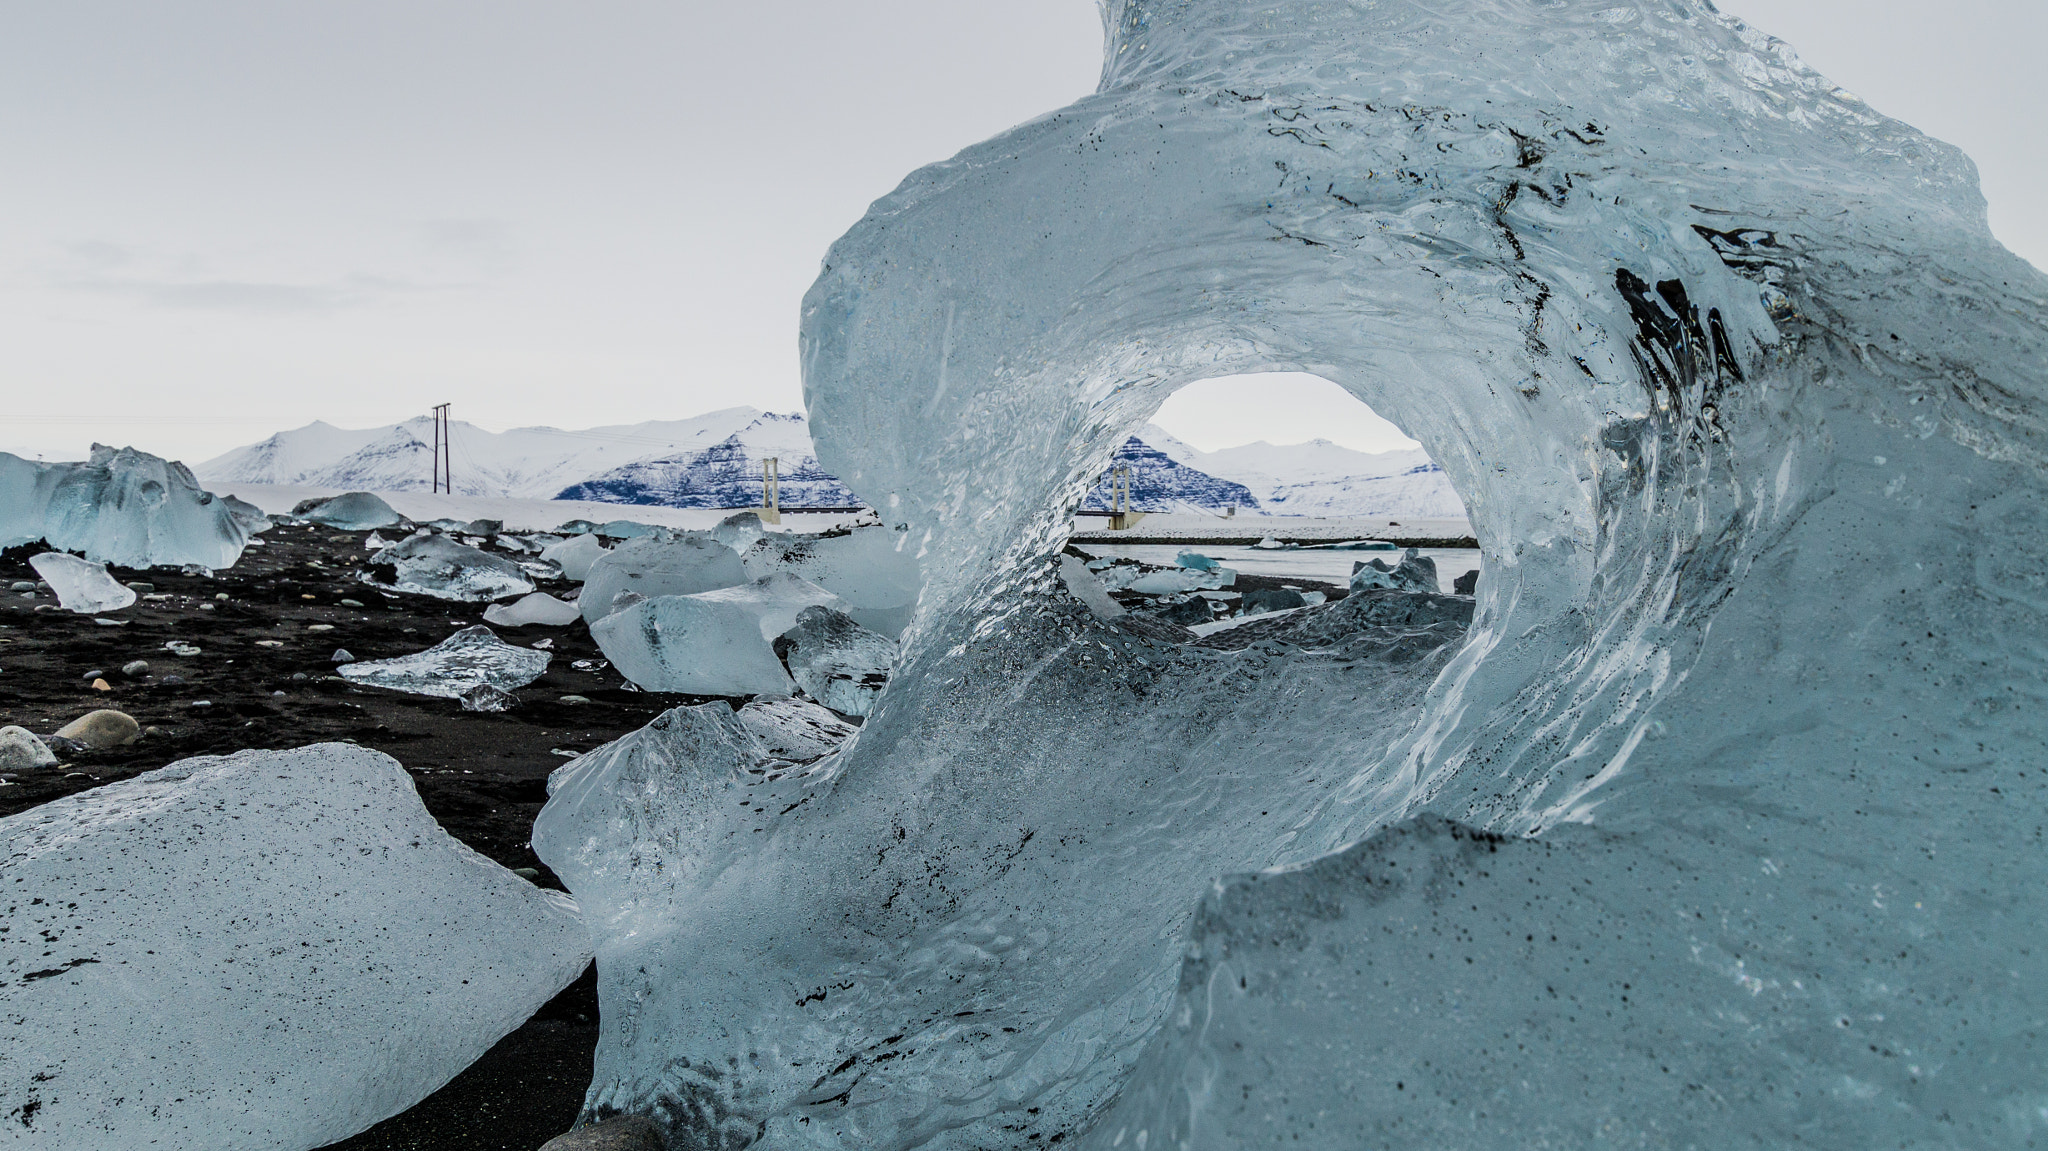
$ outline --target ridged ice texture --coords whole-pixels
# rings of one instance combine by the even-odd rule
[[[537,888],[452,838],[429,815],[400,764],[383,754],[340,744],[195,758],[0,819],[0,1146],[56,1151],[296,1151],[323,1146],[408,1107],[452,1077],[574,979],[588,962],[587,937],[570,900]]]
[[[249,533],[225,501],[202,489],[185,465],[132,449],[94,445],[88,462],[40,464],[0,452],[0,548],[41,539],[54,548],[79,552],[91,560],[128,568],[197,565],[211,569],[231,567],[239,558]]]
[[[888,692],[827,778],[740,807],[715,756],[644,792],[598,788],[544,817],[538,847],[604,850],[623,869],[644,842],[668,845],[640,903],[595,920],[601,947],[630,947],[647,972],[630,990],[610,984],[590,1106],[662,1115],[676,1146],[1023,1148],[1086,1135],[1170,1014],[1190,917],[1218,876],[1311,862],[1422,812],[1542,843],[1612,902],[1566,917],[1590,959],[1555,992],[1600,1005],[1565,1020],[1584,1090],[1514,1095],[1534,1129],[1583,1130],[1599,1115],[1614,1145],[2018,1145],[2040,1137],[2048,1095],[2029,1028],[2048,1013],[2048,859],[2039,851],[2048,678],[2048,522],[2042,441],[2048,280],[1993,243],[1967,160],[1835,90],[1766,36],[1688,0],[1383,0],[1373,3],[1116,4],[1101,93],[913,175],[836,245],[803,310],[806,383],[822,463],[909,535],[927,582]],[[1212,375],[1284,368],[1322,373],[1416,435],[1462,493],[1487,555],[1476,619],[1457,650],[1418,655],[1398,637],[1318,655],[1266,641],[1232,652],[1156,648],[1047,598],[1065,514],[1121,442],[1178,386]],[[1734,1045],[1655,1048],[1676,1076],[1792,1103],[1659,1113],[1630,1103],[1632,1018]],[[1641,1013],[1608,1012],[1612,971],[1656,967]],[[1280,1111],[1262,1139],[1316,1145],[1307,1114]],[[1640,868],[1561,846],[1585,824]],[[1418,1025],[1382,1037],[1420,1059],[1435,1040]],[[1524,1020],[1548,995],[1474,1003]],[[1410,988],[1428,955],[1387,953]],[[648,821],[633,839],[600,830],[633,813]],[[1491,964],[1511,940],[1472,932]]]

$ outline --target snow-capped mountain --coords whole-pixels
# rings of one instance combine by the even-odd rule
[[[1122,467],[1130,468],[1130,506],[1136,510],[1148,512],[1222,511],[1228,506],[1251,512],[1259,503],[1251,491],[1241,484],[1220,479],[1197,468],[1183,464],[1137,437],[1131,438],[1113,454],[1109,471]],[[1111,510],[1111,484],[1107,477],[1082,500],[1083,510]]]
[[[492,433],[457,420],[450,425],[452,483],[458,494],[715,507],[752,506],[760,502],[762,459],[777,456],[783,477],[782,502],[785,506],[851,506],[859,502],[818,469],[804,416],[739,407],[682,420],[570,430],[534,427]],[[195,470],[209,484],[295,484],[379,491],[430,489],[432,482],[432,420],[422,417],[381,428],[346,431],[318,421],[200,464]]]
[[[1268,515],[1456,517],[1465,516],[1464,505],[1439,466],[1420,449],[1374,453],[1361,452],[1319,439],[1300,444],[1275,446],[1264,441],[1208,453],[1192,447],[1150,424],[1140,434],[1175,462],[1245,486],[1257,497],[1257,511]]]
[[[450,426],[453,485],[459,495],[593,500],[608,503],[718,508],[757,506],[761,498],[764,459],[777,458],[784,507],[851,507],[862,502],[819,466],[805,417],[738,406],[690,419],[572,430],[536,427],[493,433],[459,421]],[[1421,451],[1362,453],[1320,440],[1280,448],[1263,442],[1215,452],[1200,452],[1153,425],[1119,449],[1110,465],[1131,467],[1133,506],[1143,511],[1220,511],[1235,506],[1240,514],[1461,516],[1462,505],[1439,469]],[[422,417],[385,427],[353,430],[316,422],[227,453],[194,468],[200,480],[217,489],[238,483],[289,484],[372,491],[426,490],[432,484],[432,420]],[[1082,508],[1106,511],[1111,499],[1106,481],[1088,495]]]

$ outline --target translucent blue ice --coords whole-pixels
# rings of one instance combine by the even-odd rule
[[[1831,86],[1772,39],[1696,0],[1117,0],[1100,92],[911,176],[834,247],[803,308],[803,360],[820,461],[903,531],[925,580],[889,687],[851,745],[802,776],[749,776],[730,736],[696,727],[661,769],[557,792],[535,843],[578,892],[592,891],[606,1017],[588,1108],[656,1115],[677,1147],[1249,1146],[2022,1146],[2048,1135],[2039,1020],[2048,1016],[2048,861],[2039,840],[2048,785],[2047,279],[1993,242],[1968,160]],[[1057,593],[1054,563],[1073,507],[1123,440],[1186,382],[1283,369],[1322,374],[1419,438],[1462,494],[1486,554],[1475,619],[1461,639],[1401,607],[1441,599],[1381,590],[1232,630],[1240,649],[1154,643]],[[1287,881],[1233,880],[1191,935],[1196,909],[1225,876],[1307,866]],[[1381,898],[1367,882],[1410,863],[1429,872]],[[1239,923],[1285,935],[1218,951]],[[1191,1031],[1199,1008],[1243,1047]]]

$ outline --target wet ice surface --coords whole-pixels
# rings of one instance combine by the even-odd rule
[[[656,1115],[679,1146],[1022,1148],[1117,1134],[1099,1124],[1125,1087],[1139,1131],[1178,1123],[1140,1098],[1212,1081],[1236,1094],[1181,1102],[1223,1139],[1284,1072],[1320,1110],[1272,1110],[1259,1142],[1493,1147],[1508,1136],[1655,1146],[2023,1146],[2047,1133],[2033,1020],[2048,1014],[2048,863],[2038,850],[2048,673],[2048,455],[2040,446],[2048,280],[1994,244],[1965,159],[1843,94],[1769,39],[1693,0],[1333,4],[1115,3],[1102,91],[911,177],[835,246],[804,306],[804,368],[820,461],[904,530],[927,580],[888,691],[849,744],[808,773],[761,773],[721,712],[698,712],[555,792],[534,842],[593,909],[606,1014],[588,1110]],[[1487,564],[1469,631],[1430,615],[1437,597],[1376,590],[1221,632],[1243,648],[1161,644],[1056,592],[1069,513],[1117,447],[1181,384],[1239,371],[1318,372],[1416,436],[1465,497]],[[1242,885],[1243,922],[1298,929],[1320,949],[1290,975],[1277,954],[1240,954],[1277,993],[1215,1002],[1217,1025],[1246,1042],[1176,1054],[1176,1004],[1198,906],[1219,880],[1367,852],[1446,871],[1376,903],[1337,876],[1318,894],[1341,918],[1294,916],[1285,884]],[[1471,873],[1450,846],[1405,856],[1385,834],[1426,814],[1508,839]],[[1397,1021],[1311,1059],[1297,1007],[1328,986],[1353,999],[1332,1020]],[[1346,639],[1274,635],[1394,596],[1406,604]],[[1555,908],[1559,951],[1532,929]]]
[[[550,661],[549,653],[503,642],[485,625],[473,625],[457,632],[432,647],[410,655],[381,660],[350,662],[337,668],[337,674],[355,683],[424,695],[458,699],[480,684],[508,692],[540,678]]]
[[[30,557],[29,564],[58,596],[59,604],[63,609],[82,614],[93,614],[129,607],[137,601],[137,593],[111,576],[104,563],[96,563],[63,553],[44,553]]]
[[[581,582],[588,578],[592,566],[607,550],[593,533],[583,533],[545,546],[539,553],[541,559],[554,562],[560,567],[563,578]]]
[[[0,1105],[9,1144],[49,1151],[300,1151],[341,1139],[413,1104],[452,1077],[574,979],[587,963],[587,936],[569,900],[536,887],[449,837],[426,811],[400,764],[380,753],[335,743],[190,760],[0,819],[0,878],[9,896],[0,908],[0,996],[8,1015],[46,1024],[0,1028]]]
[[[665,531],[624,544],[597,558],[588,567],[583,590],[577,602],[586,622],[594,624],[611,612],[619,594],[630,593],[648,599],[664,596],[687,595],[747,583],[749,575],[735,551],[703,534],[687,535]]]
[[[592,624],[591,634],[619,674],[645,690],[742,697],[758,694],[785,695],[793,690],[791,679],[773,651],[770,635],[764,636],[763,617],[772,606],[785,606],[793,624],[798,605],[769,605],[712,592],[685,596],[669,595],[632,603]]]
[[[503,626],[565,626],[580,618],[576,603],[566,602],[544,592],[534,592],[508,604],[492,604],[484,610],[483,617],[485,623]]]
[[[893,640],[862,627],[842,612],[820,606],[804,608],[792,626],[784,631],[787,648],[784,660],[794,681],[810,698],[846,716],[866,716],[873,710],[895,662],[898,647]]]
[[[203,490],[185,466],[132,449],[94,445],[89,461],[77,463],[38,463],[0,452],[0,548],[41,539],[53,548],[78,552],[92,560],[130,568],[195,565],[212,569],[231,567],[243,551],[249,531],[226,502]]]
[[[365,575],[365,580],[391,590],[470,602],[493,600],[535,591],[533,580],[515,561],[455,541],[443,534],[418,534],[374,553],[367,561],[376,571]]]

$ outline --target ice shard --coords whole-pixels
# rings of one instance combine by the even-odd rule
[[[887,681],[897,653],[895,641],[862,627],[843,612],[822,606],[805,607],[777,645],[797,686],[820,704],[847,716],[866,716],[872,712]]]
[[[58,596],[59,606],[66,610],[82,614],[95,614],[129,607],[137,601],[137,592],[111,577],[105,564],[92,562],[68,554],[52,552],[30,556],[29,564]]]
[[[356,683],[416,694],[458,699],[481,684],[507,693],[542,676],[551,658],[547,652],[503,642],[485,625],[471,625],[424,651],[381,660],[345,662],[336,670],[341,677]]]
[[[426,810],[401,765],[383,754],[338,743],[192,759],[0,819],[0,1015],[1,1144],[47,1151],[301,1151],[335,1142],[417,1102],[477,1058],[583,971],[589,951],[574,905],[558,893],[543,891],[449,837]]]
[[[830,592],[783,572],[748,584],[689,595],[665,595],[634,602],[592,624],[590,634],[621,674],[638,686],[649,690],[735,697],[788,694],[794,685],[771,645],[776,637],[796,625],[800,611],[813,606],[844,608],[845,603]]]
[[[925,581],[888,693],[827,769],[766,780],[707,713],[658,771],[579,774],[543,811],[535,846],[576,891],[592,893],[606,1013],[587,1113],[653,1116],[677,1148],[1155,1146],[1151,1115],[1189,1114],[1231,1140],[1237,1099],[1273,1096],[1267,1054],[1344,1123],[1326,1140],[1316,1112],[1277,1106],[1256,1141],[1370,1146],[1372,1115],[1414,1115],[1419,1146],[1599,1139],[1614,1145],[2020,1146],[2048,1132],[2035,1020],[2048,1015],[2048,859],[2037,848],[2048,762],[2048,279],[1995,244],[1967,159],[1833,87],[1777,41],[1697,0],[1115,0],[1100,91],[909,178],[834,246],[802,312],[806,391],[821,462],[902,531]],[[1477,600],[1380,590],[1246,624],[1243,648],[1161,644],[1064,596],[1054,566],[1075,506],[1116,448],[1184,383],[1264,369],[1316,372],[1420,439],[1464,497],[1485,556]],[[1447,861],[1434,921],[1426,881],[1379,903],[1333,879],[1329,924],[1286,883],[1227,884],[1246,921],[1287,925],[1358,960],[1301,957],[1299,990],[1344,998],[1317,1026],[1396,1018],[1369,1053],[1345,1036],[1324,1060],[1267,1043],[1300,1033],[1281,994],[1212,1008],[1249,1046],[1190,1045],[1176,1006],[1200,903],[1223,878],[1401,852],[1386,836],[1429,817],[1464,829],[1414,858]],[[1481,1073],[1534,1065],[1504,1049],[1548,1024],[1530,1086]],[[1454,969],[1435,981],[1430,949],[1405,928],[1440,923]],[[1583,963],[1563,963],[1534,923],[1550,906]],[[1151,1105],[1198,1075],[1238,1095]],[[1277,972],[1282,956],[1244,951],[1246,974]],[[1448,842],[1491,847],[1469,874]]]
[[[907,532],[879,526],[860,526],[846,532],[813,536],[767,535],[754,542],[744,554],[747,572],[757,579],[778,571],[790,573],[833,592],[848,602],[847,613],[864,626],[893,637],[900,634],[911,618],[922,585],[917,546]]]
[[[539,552],[540,558],[558,564],[564,578],[579,582],[587,579],[593,564],[608,552],[595,536],[586,532],[548,545]]]
[[[362,578],[392,590],[460,601],[484,601],[531,593],[536,589],[532,579],[515,561],[459,543],[446,536],[428,533],[416,535],[373,553],[366,562],[373,568]]]

